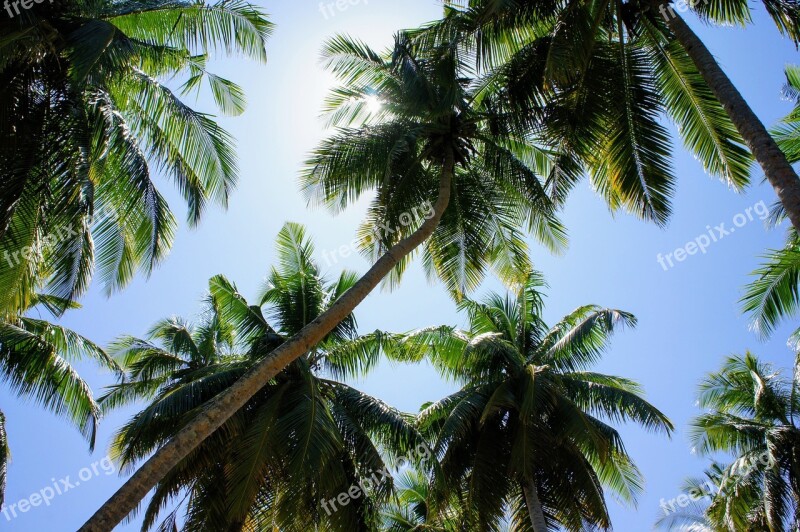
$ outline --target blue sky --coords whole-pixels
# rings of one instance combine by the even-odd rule
[[[674,162],[678,183],[672,220],[664,230],[622,213],[612,215],[586,183],[572,195],[563,217],[572,237],[568,252],[556,258],[532,243],[532,258],[550,284],[546,318],[551,323],[579,305],[593,303],[632,311],[639,319],[638,328],[620,333],[597,370],[638,380],[645,388],[648,399],[670,416],[678,429],[671,441],[631,426],[622,428],[626,444],[646,478],[646,490],[635,509],[610,502],[616,531],[648,531],[659,514],[659,500],[677,497],[683,477],[701,473],[705,460],[692,454],[686,428],[694,414],[697,384],[706,372],[717,369],[725,356],[750,350],[781,367],[789,367],[793,356],[785,346],[791,326],[783,326],[768,343],[750,333],[737,300],[764,250],[781,246],[783,233],[766,229],[757,217],[716,243],[665,271],[657,260],[723,222],[731,229],[734,217],[762,201],[771,206],[775,196],[756,169],[751,188],[738,195],[707,175],[676,139]],[[174,314],[188,316],[197,311],[209,277],[221,272],[236,281],[243,294],[254,294],[273,260],[273,238],[286,220],[304,223],[316,242],[318,257],[351,241],[363,211],[357,207],[335,217],[322,209],[309,209],[298,189],[297,174],[306,155],[326,133],[318,114],[332,79],[318,66],[318,54],[324,38],[338,32],[350,33],[380,48],[390,43],[393,31],[435,19],[442,11],[436,0],[360,0],[344,10],[322,12],[317,0],[261,1],[277,26],[269,45],[270,62],[264,66],[234,59],[215,63],[217,72],[245,86],[250,105],[243,116],[219,120],[237,138],[242,179],[227,211],[211,210],[198,230],[181,229],[170,257],[149,279],[138,278],[126,291],[107,299],[97,287],[84,299],[85,309],[68,314],[62,322],[103,345],[121,333],[142,335],[156,319]],[[7,393],[0,383],[0,404],[7,417],[12,454],[5,502],[14,503],[66,477],[74,484],[82,470],[104,458],[113,431],[132,413],[122,410],[103,420],[96,451],[91,455],[77,430],[37,407]],[[784,65],[797,61],[796,49],[780,37],[764,14],[757,13],[754,26],[747,29],[697,29],[761,119],[771,126],[792,107],[780,98]],[[413,267],[398,290],[372,294],[355,313],[364,332],[378,328],[399,331],[439,324],[465,324],[440,284],[429,284],[419,268]],[[123,481],[99,468],[95,475],[49,502],[9,520],[0,513],[0,530],[75,530]],[[424,366],[383,366],[357,386],[403,410],[415,412],[423,402],[439,399],[453,389]],[[80,369],[97,392],[112,382],[111,376],[87,364]],[[365,271],[367,264],[355,255],[329,267],[331,277],[344,268]],[[177,197],[168,182],[162,188],[180,213]],[[210,112],[209,99],[202,97],[197,106]],[[488,280],[484,289],[502,290],[496,281]],[[136,519],[119,530],[137,530]]]

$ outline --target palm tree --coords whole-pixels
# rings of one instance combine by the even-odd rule
[[[711,518],[708,514],[710,506],[714,502],[718,487],[722,485],[724,476],[724,470],[722,466],[715,464],[706,471],[704,478],[688,478],[681,487],[681,493],[687,495],[689,502],[682,505],[674,501],[666,502],[662,501],[662,508],[664,515],[660,516],[655,524],[656,528],[677,532],[736,532],[732,530],[728,530],[722,522],[712,523]]]
[[[188,107],[164,84],[167,77],[185,77],[184,90],[197,89],[205,77],[222,111],[236,115],[244,106],[243,92],[237,86],[206,71],[207,53],[220,49],[264,60],[264,43],[271,27],[259,11],[242,2],[203,3],[154,1],[130,3],[80,0],[42,4],[9,18],[0,16],[0,172],[4,176],[0,185],[0,366],[12,389],[75,421],[93,444],[98,408],[89,389],[69,363],[82,354],[113,367],[100,348],[67,329],[25,316],[35,307],[44,307],[57,315],[74,306],[73,299],[87,289],[96,265],[109,291],[124,286],[138,269],[149,272],[168,252],[175,228],[174,218],[150,176],[157,169],[176,182],[188,203],[191,223],[197,223],[208,200],[224,203],[237,175],[230,138],[211,118]],[[4,437],[0,471],[4,471],[7,457]]]
[[[751,315],[751,327],[763,337],[768,337],[783,320],[796,315],[800,298],[800,241],[793,227],[789,234],[784,248],[777,250],[770,250],[766,257],[766,262],[753,273],[758,278],[747,286],[742,302],[744,311]],[[791,335],[790,345],[797,345],[800,340],[800,328]]]
[[[665,514],[656,521],[656,527],[677,532],[754,532],[770,529],[763,518],[762,498],[759,486],[752,476],[743,475],[742,465],[738,461],[727,465],[717,462],[712,463],[701,478],[689,478],[682,485],[681,492],[688,499],[681,502],[674,500],[668,502],[662,501],[661,508]]]
[[[668,211],[664,202],[672,191],[673,176],[656,162],[668,151],[668,135],[655,119],[666,110],[676,123],[687,146],[708,170],[737,188],[747,184],[749,158],[741,143],[746,144],[763,169],[795,227],[800,227],[800,180],[783,153],[702,42],[669,3],[662,0],[608,0],[600,3],[524,0],[513,2],[473,0],[450,2],[468,8],[453,12],[437,34],[441,37],[466,32],[480,59],[495,65],[511,58],[499,79],[513,101],[523,109],[533,103],[535,109],[542,100],[553,102],[552,114],[544,114],[541,127],[552,130],[553,142],[566,144],[589,169],[596,186],[615,207],[620,204],[639,209],[640,214],[663,222]],[[744,24],[750,20],[750,8],[745,1],[704,0],[690,3],[703,20],[723,24]],[[763,2],[781,31],[796,41],[800,36],[800,8],[796,2]],[[576,177],[564,171],[553,179],[569,189]]]
[[[404,34],[400,34],[388,61],[362,43],[341,36],[330,40],[323,53],[329,68],[345,83],[327,99],[325,109],[336,133],[320,145],[308,162],[301,184],[310,202],[339,212],[361,197],[374,191],[366,218],[359,231],[361,250],[374,261],[423,227],[425,219],[440,216],[428,239],[420,240],[423,265],[431,278],[438,277],[457,298],[477,287],[490,267],[506,282],[518,282],[519,270],[529,266],[520,228],[526,227],[548,248],[557,252],[566,242],[566,235],[543,188],[541,178],[553,154],[540,148],[514,118],[496,109],[496,102],[485,99],[478,81],[471,78],[472,69],[453,46],[431,48],[415,46]],[[399,256],[390,281],[397,283],[409,260]],[[438,191],[440,199],[447,188],[447,205],[429,212]]]
[[[706,513],[711,496],[703,495],[697,500],[691,500],[688,504],[686,508],[680,508],[665,514],[656,521],[656,528],[676,532],[729,532],[722,528],[715,528]],[[685,482],[681,488],[682,493],[689,493],[689,491],[697,489],[696,479],[690,479]]]
[[[155,172],[174,181],[186,201],[190,225],[197,224],[210,200],[225,206],[238,176],[231,138],[210,116],[191,109],[167,84],[170,80],[182,81],[183,94],[199,89],[205,78],[220,109],[228,115],[243,111],[245,98],[240,87],[206,70],[209,54],[226,51],[265,61],[265,42],[272,28],[260,10],[240,0],[215,3],[158,0],[123,2],[108,0],[80,0],[42,4],[11,18],[0,16],[0,172],[4,176],[0,188],[0,316],[13,315],[28,307],[38,289],[71,301],[86,290],[96,267],[108,292],[124,286],[139,269],[148,273],[169,251],[177,223],[155,183]]]
[[[785,72],[786,82],[783,88],[783,95],[786,99],[794,102],[795,106],[791,113],[789,113],[773,131],[773,135],[782,151],[785,153],[790,163],[795,163],[800,162],[800,67],[792,65],[786,67]]]
[[[698,451],[703,454],[724,452],[733,456],[733,462],[722,474],[724,488],[716,497],[707,513],[713,523],[724,523],[736,530],[764,530],[775,531],[795,529],[798,523],[800,504],[800,430],[796,427],[800,403],[797,393],[800,383],[796,367],[792,379],[787,380],[770,365],[762,362],[749,352],[744,355],[727,358],[720,371],[709,375],[701,385],[699,405],[708,411],[692,422],[692,438]]]
[[[80,378],[72,363],[83,360],[90,360],[107,369],[119,371],[118,366],[101,348],[75,332],[43,320],[21,316],[11,321],[0,322],[0,380],[6,383],[11,392],[27,399],[31,399],[56,415],[65,418],[77,427],[89,442],[90,450],[94,448],[98,422],[101,414],[99,407],[88,384]],[[6,416],[0,411],[0,504],[3,498],[10,447],[5,428]],[[78,304],[61,301],[52,296],[36,295],[32,304],[54,311],[66,307],[76,308]]]
[[[589,305],[578,308],[551,328],[543,322],[542,278],[534,272],[514,296],[492,294],[481,303],[466,298],[459,306],[469,315],[470,330],[461,331],[444,328],[416,335],[428,344],[432,362],[445,376],[463,385],[459,391],[427,407],[420,415],[420,427],[435,443],[434,453],[440,457],[441,466],[434,471],[434,487],[440,497],[447,497],[454,486],[466,485],[466,504],[477,519],[467,528],[476,530],[497,526],[510,511],[512,529],[545,532],[558,526],[567,530],[610,529],[610,523],[605,501],[604,486],[630,502],[641,488],[641,476],[625,450],[618,432],[603,420],[636,422],[653,431],[671,433],[673,427],[666,417],[642,398],[639,386],[630,380],[587,371],[605,351],[611,334],[621,326],[634,326],[635,318],[626,312]]]
[[[4,498],[7,479],[7,469],[8,463],[11,457],[10,453],[10,449],[8,444],[7,435],[5,427],[6,421],[5,415],[0,410],[0,506],[2,506],[4,502]]]
[[[412,253],[423,244],[423,263],[430,274],[439,276],[456,295],[475,287],[491,266],[504,279],[513,281],[530,265],[519,226],[527,226],[545,243],[557,248],[566,238],[535,169],[546,161],[548,153],[533,146],[512,115],[496,112],[493,104],[469,78],[469,67],[454,47],[430,49],[416,47],[405,35],[399,35],[393,50],[381,55],[361,43],[339,36],[328,43],[324,52],[329,67],[346,85],[333,92],[328,105],[334,123],[352,125],[340,129],[313,154],[305,174],[304,185],[310,197],[336,209],[345,207],[361,195],[373,190],[376,194],[368,215],[370,222],[380,222],[379,236],[370,228],[363,229],[363,248],[377,258],[375,264],[328,308],[260,362],[237,383],[208,403],[200,414],[154,454],[84,526],[83,531],[110,529],[130,512],[153,486],[281,371],[320,342],[387,276],[397,281]],[[365,124],[361,123],[373,102],[380,102],[381,110]],[[412,216],[421,208],[430,213],[423,218]]]
[[[442,506],[431,491],[431,478],[424,472],[423,468],[411,468],[398,474],[395,482],[397,494],[391,503],[385,505],[381,512],[382,520],[379,530],[383,532],[460,532],[468,522],[464,512],[463,500],[455,495]]]
[[[148,272],[168,252],[175,226],[173,216],[151,179],[151,168],[162,170],[179,185],[189,203],[192,221],[197,222],[207,199],[224,200],[237,175],[229,137],[210,118],[187,107],[160,79],[189,74],[184,89],[194,89],[206,78],[222,110],[235,114],[242,109],[244,98],[239,87],[206,71],[206,56],[196,51],[213,51],[215,44],[263,60],[263,44],[271,26],[257,10],[237,2],[213,6],[178,2],[119,3],[78,1],[43,4],[12,18],[0,17],[0,166],[0,298],[0,368],[13,389],[76,423],[93,444],[99,410],[87,385],[69,364],[82,354],[115,368],[100,348],[70,330],[25,316],[34,308],[46,308],[56,315],[76,306],[72,300],[87,288],[96,264],[109,291],[126,284],[138,267]],[[4,429],[0,450],[0,477],[5,478],[7,449]]]
[[[782,249],[769,251],[765,258],[766,262],[753,273],[758,278],[748,285],[742,301],[744,311],[750,314],[752,319],[752,328],[764,337],[770,336],[782,321],[795,315],[800,301],[800,250],[797,230],[793,227],[788,230],[786,243]],[[792,163],[800,161],[800,68],[791,66],[786,69],[787,82],[784,88],[784,95],[795,102],[795,108],[774,130],[775,137],[780,147]],[[785,216],[785,210],[779,207],[770,221],[776,227]],[[800,328],[792,334],[791,344],[800,343]]]
[[[375,335],[359,338],[352,314],[310,351],[275,376],[260,391],[158,483],[145,515],[143,531],[156,525],[159,513],[171,503],[186,501],[184,529],[233,531],[271,529],[306,531],[322,526],[326,530],[370,530],[377,517],[377,504],[387,498],[392,489],[392,477],[368,485],[364,481],[389,466],[381,452],[404,454],[422,441],[413,426],[413,416],[402,414],[381,402],[335,379],[362,376],[377,362],[381,347]],[[176,317],[155,324],[146,340],[125,336],[116,342],[113,350],[127,375],[100,400],[101,405],[112,409],[141,399],[149,403],[117,432],[112,452],[127,467],[148,456],[194,418],[204,404],[227,389],[271,351],[313,320],[354,283],[357,276],[346,271],[332,283],[326,283],[312,259],[313,248],[301,225],[286,224],[277,237],[278,268],[273,268],[256,304],[248,304],[231,282],[221,276],[210,279],[210,295],[197,325]],[[367,485],[370,491],[339,506],[336,497],[356,486]],[[181,504],[167,516],[160,529],[172,529]]]
[[[656,0],[650,9],[658,8],[673,36],[693,62],[714,95],[722,104],[731,120],[762,168],[786,212],[794,228],[800,231],[800,179],[783,152],[715,59],[703,42],[677,13],[670,9],[668,3]],[[751,9],[747,1],[739,0],[731,3],[716,0],[692,4],[701,19],[725,25],[744,25],[751,20]],[[780,31],[791,38],[796,45],[800,42],[800,5],[794,1],[780,2],[764,0],[764,6]]]

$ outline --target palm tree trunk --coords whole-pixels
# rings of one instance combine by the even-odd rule
[[[538,491],[534,481],[532,480],[527,480],[523,485],[523,491],[528,509],[531,522],[534,532],[548,532],[547,524],[545,518],[541,502],[538,495]]]
[[[653,3],[675,37],[691,58],[706,82],[722,105],[763,170],[767,179],[773,187],[793,226],[800,231],[800,178],[765,127],[721,68],[705,45],[675,10],[662,0]]]
[[[252,398],[257,392],[290,363],[310,350],[351,313],[400,261],[422,244],[432,235],[449,203],[455,167],[454,157],[451,151],[445,158],[433,216],[424,222],[419,229],[392,247],[344,294],[327,310],[279,347],[224,392],[209,402],[197,416],[162,447],[80,528],[80,532],[108,532],[128,515],[160,480],[198,445],[209,436]]]
[[[0,507],[2,507],[4,502],[6,483],[6,479],[8,460],[10,456],[5,426],[6,420],[4,413],[0,410]]]

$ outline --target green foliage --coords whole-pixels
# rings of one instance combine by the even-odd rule
[[[712,518],[708,513],[709,508],[714,499],[717,489],[726,481],[725,467],[716,463],[706,470],[703,478],[688,478],[681,487],[681,493],[691,494],[691,501],[685,506],[676,505],[672,507],[668,506],[664,510],[665,514],[656,521],[656,528],[684,532],[724,532],[728,530],[724,521],[712,522]]]
[[[750,314],[752,319],[752,328],[765,337],[770,335],[779,323],[789,317],[795,315],[798,307],[798,294],[800,290],[800,252],[796,235],[792,234],[784,248],[779,250],[772,250],[765,258],[767,262],[753,273],[758,278],[748,285],[742,301],[744,311]]]
[[[798,396],[798,368],[796,364],[791,379],[785,379],[782,374],[750,353],[740,356],[733,356],[726,359],[720,371],[711,374],[701,383],[699,404],[706,412],[692,422],[692,439],[698,451],[705,455],[725,453],[733,458],[729,465],[714,464],[711,477],[721,489],[711,497],[704,516],[713,526],[713,530],[762,530],[775,531],[795,529],[798,525],[798,506],[800,470],[800,430],[796,427],[800,403]]]
[[[79,376],[71,364],[82,359],[92,360],[107,369],[116,370],[117,366],[100,347],[72,331],[45,321],[24,317],[12,321],[0,322],[0,376],[13,393],[32,399],[57,415],[65,417],[78,426],[93,448],[100,412],[89,387]]]
[[[101,411],[88,384],[79,375],[72,364],[82,361],[91,361],[104,368],[119,372],[119,367],[100,347],[73,331],[45,321],[22,316],[9,320],[0,320],[0,379],[13,394],[34,402],[78,427],[89,443],[90,450],[94,448]],[[0,502],[5,488],[9,445],[5,428],[5,417],[0,411]],[[74,303],[62,301],[52,296],[33,295],[32,304],[53,310],[74,307]]]
[[[545,149],[559,153],[559,160],[548,176],[547,189],[552,197],[561,203],[586,171],[593,186],[613,210],[622,208],[644,219],[665,225],[671,212],[670,201],[676,184],[670,157],[670,139],[660,120],[667,115],[675,123],[687,147],[709,172],[738,190],[747,184],[751,160],[743,141],[689,57],[670,34],[656,10],[646,10],[643,3],[612,0],[590,3],[573,0],[565,2],[471,0],[450,2],[455,5],[442,22],[417,32],[416,38],[427,45],[457,39],[485,71],[485,94],[496,94],[503,108],[527,123]]]
[[[773,135],[782,150],[792,164],[800,161],[800,67],[791,65],[786,68],[785,74],[787,81],[783,91],[785,97],[790,100],[795,102],[795,107],[790,114],[785,117],[781,122],[773,131]]]
[[[745,312],[751,315],[751,327],[762,336],[768,337],[782,321],[796,314],[800,297],[800,253],[798,237],[795,229],[789,229],[785,246],[778,250],[770,250],[766,255],[764,264],[752,273],[757,278],[747,286],[745,294],[741,301]],[[780,147],[792,163],[800,161],[800,69],[791,66],[786,69],[787,84],[784,88],[784,96],[796,102],[796,108],[774,129],[773,134]],[[778,208],[771,221],[777,226],[785,217],[784,209]],[[800,329],[793,334],[791,343],[796,344],[800,339]]]
[[[585,526],[607,529],[611,527],[605,501],[604,486],[625,501],[633,502],[643,486],[641,476],[624,447],[619,433],[609,423],[634,422],[652,431],[670,433],[673,427],[666,417],[642,398],[639,386],[626,379],[594,373],[589,370],[607,348],[611,334],[621,327],[635,325],[635,318],[626,312],[589,305],[578,309],[550,328],[542,320],[543,303],[541,275],[530,274],[514,296],[493,294],[481,302],[465,299],[459,306],[469,315],[470,331],[439,329],[437,333],[411,334],[411,338],[424,336],[429,360],[442,375],[461,384],[461,390],[424,408],[418,419],[422,430],[434,443],[440,464],[433,468],[433,488],[439,502],[446,501],[464,491],[466,529],[474,530],[497,527],[508,511],[516,530],[529,530],[530,524],[523,489],[531,483],[536,487],[548,524],[570,530],[585,530]]]
[[[692,4],[693,9],[703,19],[708,22],[725,26],[739,25],[744,26],[752,22],[751,7],[748,2],[741,0],[711,0]],[[800,43],[800,6],[795,0],[762,0],[762,4],[780,32],[791,39],[796,44]]]
[[[359,41],[341,35],[330,40],[323,51],[324,62],[343,84],[331,93],[325,105],[331,123],[338,129],[317,148],[307,163],[302,183],[310,202],[324,205],[336,212],[346,208],[363,195],[375,192],[359,234],[361,251],[373,260],[420,227],[438,196],[440,178],[450,154],[455,162],[450,202],[431,238],[421,247],[422,263],[431,278],[439,278],[458,298],[476,287],[491,268],[508,284],[520,283],[519,273],[530,268],[522,227],[532,231],[536,238],[554,251],[566,244],[566,232],[555,216],[555,206],[545,191],[543,170],[549,159],[513,117],[500,111],[493,100],[480,97],[479,80],[457,46],[448,44],[433,48],[418,45],[406,34],[397,35],[392,49],[380,54]],[[387,281],[391,284],[397,283],[409,260],[403,260]]]
[[[209,200],[225,206],[238,175],[231,137],[210,117],[191,108],[166,86],[169,80],[185,78],[184,91],[196,89],[205,77],[220,108],[225,114],[239,114],[246,104],[240,87],[205,70],[207,57],[216,50],[265,61],[265,43],[272,26],[258,9],[238,0],[213,4],[156,0],[125,2],[79,0],[38,5],[19,16],[0,21],[0,174],[0,253],[4,258],[0,271],[0,314],[10,317],[27,307],[36,291],[42,289],[69,301],[86,291],[96,269],[108,292],[126,286],[138,269],[148,274],[170,251],[177,221],[156,185],[156,173],[173,181],[187,202],[190,225],[198,224]]]
[[[397,476],[396,484],[397,494],[391,502],[383,507],[381,513],[382,520],[379,529],[383,532],[461,532],[469,521],[465,514],[466,510],[463,504],[463,493],[456,494],[443,504],[437,499],[432,491],[431,480],[421,469],[409,468]]]
[[[145,514],[144,530],[156,526],[160,513],[170,504],[178,505],[160,525],[167,530],[184,510],[186,530],[242,530],[276,528],[283,530],[365,530],[377,520],[377,504],[387,499],[393,486],[391,477],[373,487],[367,494],[334,511],[322,505],[383,468],[391,467],[385,456],[406,454],[422,441],[411,417],[341,382],[333,380],[329,376],[363,376],[374,365],[381,351],[380,334],[359,338],[354,317],[348,317],[318,345],[271,380],[249,402],[166,476],[158,485]],[[301,225],[287,223],[277,237],[278,264],[272,269],[256,305],[249,304],[230,281],[221,275],[211,279],[204,311],[195,324],[175,317],[160,321],[151,329],[148,339],[121,337],[112,349],[127,375],[99,400],[105,408],[117,408],[140,400],[148,405],[125,424],[116,435],[113,452],[124,467],[132,467],[170,439],[179,429],[191,421],[207,402],[224,391],[274,349],[329,307],[353,282],[356,275],[346,272],[331,283],[322,278],[312,258],[313,246]]]

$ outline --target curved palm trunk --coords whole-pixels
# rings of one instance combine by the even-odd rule
[[[452,152],[445,159],[433,216],[424,222],[418,230],[392,247],[360,279],[327,310],[279,347],[224,392],[209,402],[197,416],[162,447],[80,528],[81,532],[108,532],[128,515],[160,480],[198,445],[218,428],[232,415],[241,408],[270,380],[289,364],[312,348],[349,315],[400,261],[427,240],[434,231],[449,203],[455,166]]]
[[[536,486],[533,480],[528,480],[523,485],[523,491],[528,509],[531,522],[534,532],[548,532],[547,524],[544,515],[543,510]]]
[[[722,105],[765,173],[766,177],[774,189],[793,226],[800,231],[800,179],[775,141],[714,58],[706,46],[675,10],[666,3],[658,1],[655,6],[671,31],[690,57],[713,92]]]
[[[8,460],[10,456],[5,426],[6,419],[4,413],[0,410],[0,506],[2,506],[4,502],[6,483],[6,479]]]

